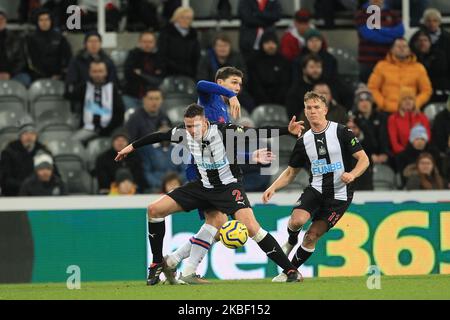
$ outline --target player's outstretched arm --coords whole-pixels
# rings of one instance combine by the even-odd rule
[[[121,161],[128,156],[128,154],[132,153],[135,150],[132,144],[130,144],[118,152],[116,158],[115,156],[115,160],[116,162]]]
[[[119,151],[116,157],[115,156],[115,161],[120,161],[124,159],[125,158],[136,149],[146,145],[152,144],[159,143],[163,141],[171,141],[172,137],[172,130],[165,132],[158,132],[149,134],[128,145],[128,146]]]
[[[277,179],[264,193],[262,199],[263,203],[268,203],[275,193],[277,191],[283,188],[292,182],[300,171],[300,168],[295,168],[288,166],[288,168],[282,172],[282,173]]]
[[[348,184],[352,182],[357,178],[359,177],[366,171],[370,164],[369,159],[367,155],[364,150],[361,150],[353,154],[353,157],[358,160],[354,168],[351,172],[346,172],[342,174],[341,179],[345,184]]]

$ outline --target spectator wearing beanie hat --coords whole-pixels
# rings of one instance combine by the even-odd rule
[[[431,137],[430,125],[426,116],[422,113],[418,111],[415,104],[416,98],[414,90],[408,87],[401,87],[399,95],[399,104],[398,111],[395,113],[390,115],[388,119],[388,127],[389,139],[392,151],[394,155],[398,154],[404,150],[408,143],[411,129],[418,124],[423,125],[426,129],[428,137]]]
[[[306,55],[311,54],[317,54],[322,59],[323,75],[326,79],[336,79],[338,72],[338,63],[335,57],[327,51],[325,44],[325,40],[323,34],[321,34],[319,30],[311,28],[307,31],[304,36],[305,40],[305,46],[302,51],[302,52],[298,58],[294,60],[294,71],[301,70],[300,65],[302,60]],[[298,77],[294,75],[294,79]]]
[[[377,111],[374,102],[373,97],[368,89],[365,85],[361,85],[355,92],[355,104],[354,121],[364,135],[364,149],[370,158],[372,163],[377,164],[386,163],[389,159],[390,150],[389,149],[389,143],[387,125],[387,118],[386,114]]]
[[[250,93],[254,98],[257,105],[268,103],[283,104],[291,81],[291,68],[289,62],[283,57],[279,51],[279,42],[277,36],[274,32],[265,32],[261,38],[260,45],[260,50],[255,53],[252,59],[249,60],[248,67],[248,75],[249,79],[248,84]]]
[[[23,181],[33,173],[34,167],[34,157],[39,151],[49,153],[51,152],[42,144],[38,140],[37,130],[34,124],[29,122],[22,125],[19,130],[19,135],[18,139],[8,144],[1,154],[0,167],[0,171],[1,175],[0,180],[2,192],[2,195],[9,196],[17,196]]]
[[[281,53],[287,60],[292,61],[298,57],[301,53],[305,45],[305,33],[309,30],[315,28],[310,22],[311,18],[311,13],[305,9],[301,9],[296,12],[294,16],[293,25],[288,28],[284,33],[281,40]]]
[[[406,148],[396,156],[397,168],[398,172],[402,174],[403,183],[409,174],[409,170],[405,170],[409,165],[414,164],[419,156],[423,152],[427,152],[431,154],[436,161],[438,169],[442,172],[441,162],[439,157],[439,153],[436,147],[435,147],[429,143],[429,135],[426,128],[420,124],[416,124],[410,131]]]
[[[19,194],[21,196],[59,196],[67,194],[65,185],[59,176],[55,174],[52,157],[46,153],[39,153],[33,158],[34,166],[34,173],[24,181],[21,187]]]
[[[72,93],[76,86],[89,80],[89,69],[91,61],[102,61],[107,65],[108,77],[107,81],[116,83],[118,82],[116,69],[114,64],[108,55],[102,48],[102,37],[97,31],[93,31],[86,34],[84,40],[84,49],[81,49],[75,57],[73,57],[69,65],[66,80],[67,91]]]

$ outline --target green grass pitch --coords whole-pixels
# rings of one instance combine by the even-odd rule
[[[5,299],[122,299],[201,300],[213,299],[218,300],[226,299],[234,300],[303,299],[441,299],[450,299],[450,275],[430,275],[426,276],[413,276],[403,277],[385,276],[381,278],[381,289],[369,290],[366,285],[367,277],[356,277],[348,278],[344,277],[307,279],[302,283],[271,283],[269,279],[261,280],[215,281],[208,285],[182,286],[159,285],[151,287],[147,287],[144,282],[82,282],[80,290],[67,290],[65,283],[36,284],[0,285],[0,300]]]

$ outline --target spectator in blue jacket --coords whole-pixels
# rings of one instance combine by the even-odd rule
[[[358,60],[360,64],[360,81],[366,83],[371,73],[377,62],[385,58],[395,40],[399,38],[403,37],[405,31],[400,13],[389,9],[384,0],[371,0],[361,7],[363,8],[356,13],[356,25],[358,32],[359,39],[358,52]],[[380,28],[372,26],[368,22],[377,20],[372,18],[373,13],[367,13],[367,8],[371,5],[375,5],[381,8]]]

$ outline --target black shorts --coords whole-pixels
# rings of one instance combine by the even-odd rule
[[[308,186],[304,191],[293,209],[301,209],[306,211],[311,214],[312,222],[320,220],[327,222],[328,226],[328,230],[334,227],[339,220],[343,216],[350,205],[352,200],[352,198],[347,199],[347,201],[333,199],[324,197],[320,192],[310,186]]]
[[[239,210],[245,208],[251,208],[251,206],[242,184],[238,183],[233,183],[223,186],[212,188],[205,188],[199,180],[194,182],[190,182],[178,188],[167,194],[183,208],[183,210],[188,212],[194,209],[202,209],[206,211],[211,210],[218,210],[228,215],[233,215]]]

